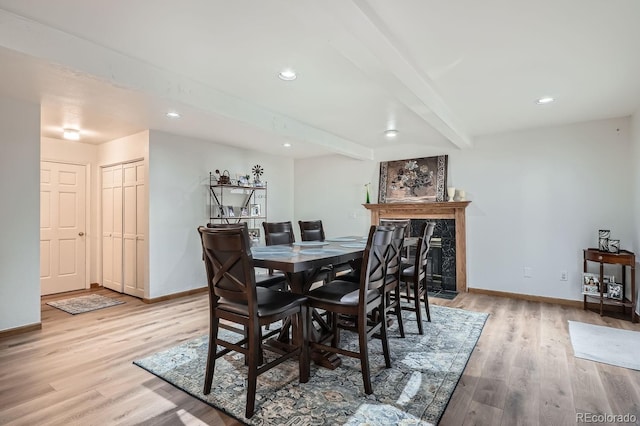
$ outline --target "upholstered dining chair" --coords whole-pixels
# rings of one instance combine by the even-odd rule
[[[431,322],[427,289],[427,265],[430,242],[435,226],[435,222],[425,222],[422,228],[421,235],[418,240],[416,253],[414,263],[412,266],[403,269],[400,275],[401,282],[406,285],[407,300],[414,303],[413,307],[402,306],[402,309],[415,312],[418,324],[419,335],[423,335],[423,330],[422,317],[420,303],[423,299],[428,322]]]
[[[368,339],[374,335],[381,338],[386,367],[390,368],[391,364],[387,334],[387,323],[383,315],[374,316],[370,315],[375,309],[384,312],[385,299],[381,295],[380,289],[385,285],[385,276],[386,254],[391,241],[392,231],[388,229],[377,229],[374,225],[370,229],[366,247],[363,254],[363,270],[360,281],[356,283],[337,279],[326,285],[316,288],[308,293],[310,307],[323,310],[329,313],[331,320],[332,332],[321,341],[310,343],[312,349],[318,349],[360,359],[365,393],[372,394],[373,390],[371,382],[368,352]],[[347,350],[339,347],[339,332],[338,315],[355,317],[356,328],[359,339],[358,351]],[[332,344],[326,344],[330,339]]]
[[[212,228],[198,227],[201,238],[208,284],[210,313],[209,344],[205,374],[204,395],[211,393],[216,359],[232,351],[240,352],[246,356],[248,369],[247,392],[245,416],[249,418],[253,416],[255,408],[257,376],[288,359],[298,357],[299,367],[299,381],[303,383],[309,380],[308,315],[305,296],[263,288],[256,286],[248,235],[246,228]],[[261,326],[289,318],[297,323],[296,336],[292,350],[263,365],[259,365],[262,359],[262,350],[268,347],[262,344]],[[241,335],[238,341],[232,341],[221,338],[218,333],[221,319],[244,327],[233,331]],[[218,346],[225,347],[218,352]]]
[[[295,242],[295,237],[291,221],[284,222],[262,222],[265,235],[265,242],[266,246],[284,244],[291,244]]]
[[[256,285],[263,287],[274,289],[285,290],[287,286],[286,276],[281,272],[270,271],[266,273],[256,273],[255,277],[256,279]],[[251,247],[251,241],[248,235],[248,226],[246,222],[238,222],[240,223],[224,224],[206,224],[207,228],[220,229],[243,228],[245,229],[247,237],[246,246]]]

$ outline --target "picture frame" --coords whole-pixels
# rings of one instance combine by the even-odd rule
[[[243,217],[249,216],[249,211],[248,207],[245,206],[240,208],[240,216]]]
[[[622,283],[609,282],[607,285],[607,292],[608,298],[622,301],[624,298],[623,286]]]
[[[236,216],[235,212],[235,208],[232,206],[228,206],[226,207],[227,211],[227,216],[230,217],[234,217]]]
[[[249,238],[254,241],[255,241],[259,240],[261,235],[260,230],[260,228],[249,228],[248,231]]]
[[[257,216],[261,216],[261,205],[259,204],[251,204],[250,207],[250,216],[254,216],[253,217]]]
[[[380,173],[378,199],[378,203],[425,202],[441,202],[445,201],[448,160],[448,155],[426,157],[411,159],[380,162]]]
[[[600,295],[600,287],[599,276],[595,274],[591,273],[583,273],[583,294],[590,295]]]

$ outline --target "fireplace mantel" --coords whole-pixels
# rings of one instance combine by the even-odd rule
[[[452,202],[403,203],[367,204],[362,205],[371,212],[371,224],[378,225],[381,218],[409,219],[455,219],[455,226],[456,266],[456,290],[459,292],[467,292],[466,273],[466,221],[465,210],[471,201],[454,201]]]

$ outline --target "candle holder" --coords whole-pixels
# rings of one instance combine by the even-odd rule
[[[455,187],[448,187],[447,190],[448,200],[449,202],[453,202],[454,201],[455,193],[456,190]]]

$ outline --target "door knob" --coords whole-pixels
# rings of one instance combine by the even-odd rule
[[[79,232],[78,236],[79,235],[80,236],[84,236],[84,232]]]

